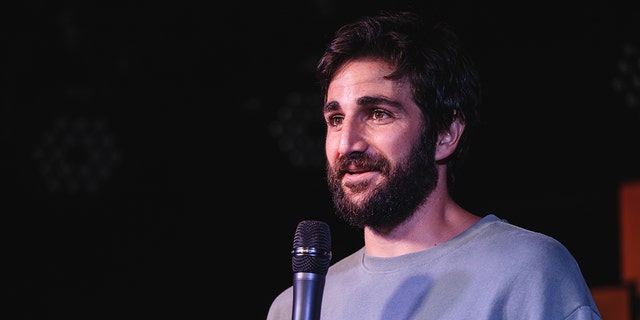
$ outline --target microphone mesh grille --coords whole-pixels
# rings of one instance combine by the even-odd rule
[[[331,258],[331,238],[329,225],[323,221],[306,220],[299,223],[296,230],[293,243],[292,258],[292,268],[294,273],[301,272],[307,272],[321,274],[327,273]]]

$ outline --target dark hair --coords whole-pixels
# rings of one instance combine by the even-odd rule
[[[381,11],[378,15],[364,18],[339,28],[325,50],[317,65],[317,77],[323,98],[326,102],[328,86],[337,71],[346,63],[354,59],[368,57],[380,59],[396,67],[387,79],[399,79],[405,77],[409,80],[414,101],[422,110],[425,120],[427,139],[435,143],[438,134],[448,129],[450,125],[456,117],[467,124],[456,151],[447,159],[448,171],[448,187],[453,187],[455,164],[461,162],[463,151],[467,150],[468,138],[479,122],[477,110],[480,102],[480,83],[478,74],[470,58],[464,53],[457,36],[450,25],[440,22],[427,25],[422,16],[411,12],[399,12]]]

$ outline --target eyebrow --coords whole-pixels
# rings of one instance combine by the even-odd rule
[[[399,102],[394,100],[391,100],[387,98],[381,97],[364,96],[357,99],[357,104],[360,105],[385,105],[390,106],[396,108],[401,108],[402,106],[403,105]]]
[[[324,113],[333,111],[341,109],[340,108],[340,104],[336,101],[329,101],[324,107]]]
[[[385,105],[390,106],[396,108],[402,108],[402,104],[400,102],[382,97],[364,96],[357,99],[357,105],[361,106],[374,105]],[[324,112],[328,112],[340,109],[340,104],[336,101],[331,101],[326,104],[324,108]]]

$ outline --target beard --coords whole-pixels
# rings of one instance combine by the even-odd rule
[[[435,149],[423,133],[418,144],[413,147],[408,157],[400,161],[396,167],[392,168],[389,160],[381,155],[373,157],[361,152],[351,154],[338,160],[334,169],[327,162],[327,179],[337,216],[352,226],[360,228],[367,226],[380,233],[387,233],[412,216],[417,209],[431,193],[434,189],[438,181],[438,176],[435,161]],[[384,182],[374,188],[369,195],[365,197],[359,202],[355,202],[345,193],[344,188],[348,187],[354,193],[364,192],[372,182],[368,181],[342,186],[341,179],[347,172],[348,165],[356,165],[362,168],[379,171],[386,178]]]

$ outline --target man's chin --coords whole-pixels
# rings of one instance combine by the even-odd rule
[[[351,186],[343,185],[342,189],[344,194],[345,198],[354,205],[358,206],[362,206],[365,201],[367,201],[371,194],[371,191],[365,186],[360,184],[360,185]]]
[[[353,197],[359,197],[368,195],[374,187],[374,182],[369,180],[362,180],[356,181],[342,180],[342,188],[346,195]]]

